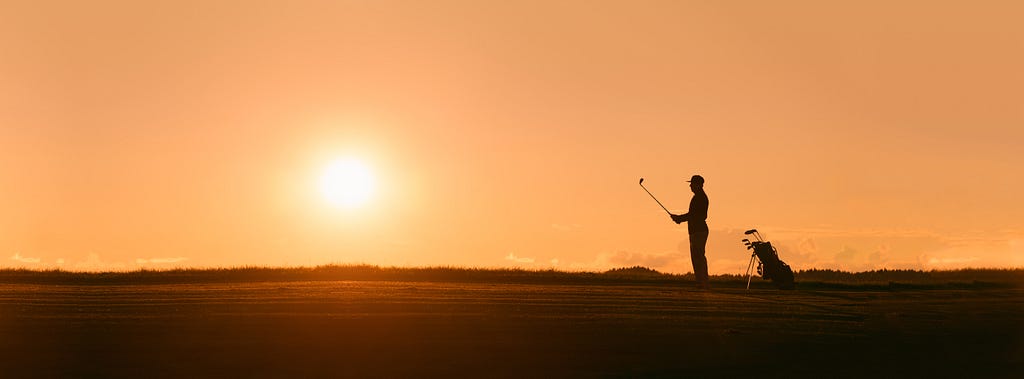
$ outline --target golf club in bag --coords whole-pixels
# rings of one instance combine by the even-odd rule
[[[749,290],[750,283],[753,273],[755,259],[757,262],[756,271],[764,280],[770,280],[780,289],[793,289],[795,286],[793,273],[789,265],[779,259],[776,249],[772,246],[770,242],[763,240],[759,232],[755,229],[750,229],[743,234],[748,235],[752,235],[757,241],[751,241],[747,239],[742,240],[748,250],[753,250],[750,261],[746,273],[748,277],[747,289]]]

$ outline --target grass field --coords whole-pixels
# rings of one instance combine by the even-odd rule
[[[902,271],[853,274],[818,271],[798,273],[796,291],[778,291],[763,283],[745,291],[745,277],[716,276],[713,291],[693,291],[691,278],[636,269],[604,273],[564,273],[548,271],[378,268],[370,266],[329,266],[315,269],[276,269],[194,270],[92,274],[60,272],[0,271],[0,371],[3,377],[655,377],[1016,377],[1024,370],[1024,292],[1021,269],[919,273]]]
[[[692,284],[693,274],[678,275],[662,273],[643,267],[625,267],[602,272],[572,272],[552,270],[486,269],[451,267],[428,267],[420,268],[386,267],[367,265],[325,265],[313,267],[278,268],[274,267],[247,267],[200,269],[144,270],[116,272],[80,272],[56,270],[46,271],[15,269],[0,269],[0,283],[21,284],[57,284],[80,285],[217,283],[266,281],[337,281],[342,280],[365,281],[427,281],[465,283],[577,284]],[[796,280],[805,288],[839,287],[843,288],[858,287],[865,288],[896,287],[927,288],[979,288],[983,287],[1024,288],[1024,269],[968,269],[949,271],[884,270],[854,273],[830,270],[810,270],[796,272]],[[740,275],[717,275],[711,277],[712,282],[721,286],[732,287],[747,284],[747,278]],[[770,284],[755,278],[751,286],[770,288]]]

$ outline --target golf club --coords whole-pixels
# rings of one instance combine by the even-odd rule
[[[667,208],[658,201],[655,196],[649,192],[643,184],[644,179],[640,177],[639,183],[642,188],[660,205],[669,215],[673,215],[667,209]]]

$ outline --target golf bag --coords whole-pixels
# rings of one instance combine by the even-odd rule
[[[757,241],[742,240],[749,250],[753,250],[750,262],[747,269],[748,281],[747,289],[749,289],[750,280],[753,274],[754,261],[757,260],[756,273],[766,280],[770,280],[780,289],[791,289],[795,288],[793,271],[786,263],[779,259],[777,251],[768,241],[764,241],[755,228],[744,233],[747,235],[754,235]]]

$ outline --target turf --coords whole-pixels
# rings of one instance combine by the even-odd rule
[[[542,270],[466,268],[460,267],[385,267],[369,265],[325,265],[313,267],[245,267],[126,271],[112,272],[81,272],[57,270],[44,271],[16,269],[0,269],[0,283],[19,284],[58,284],[81,285],[222,283],[268,281],[336,281],[343,280],[366,281],[435,281],[461,283],[579,284],[644,284],[685,285],[692,284],[693,274],[669,274],[638,266],[613,269],[605,272]],[[802,288],[926,288],[1024,288],[1024,269],[966,269],[948,271],[882,270],[855,273],[831,270],[812,270],[798,271],[794,277]],[[748,279],[741,275],[714,275],[710,280],[719,287],[745,287]],[[771,283],[755,278],[750,283],[756,288],[773,288]]]
[[[300,280],[287,276],[295,270],[251,269],[91,274],[2,272],[0,284],[0,372],[9,377],[642,377],[1016,377],[1024,368],[1024,289],[1017,287],[1020,271],[997,271],[980,281],[998,286],[979,286],[961,273],[908,281],[905,287],[888,285],[892,278],[833,282],[818,288],[802,282],[794,291],[778,291],[766,285],[748,291],[737,278],[717,277],[713,291],[695,291],[687,277],[646,272],[578,273],[451,269],[384,269],[363,279],[331,280],[341,272],[326,270],[323,278]],[[554,275],[564,275],[580,282],[531,282]],[[26,280],[65,275],[60,283]],[[437,281],[437,271],[457,276]],[[213,273],[240,275],[226,278]],[[143,277],[143,284],[128,281]]]

